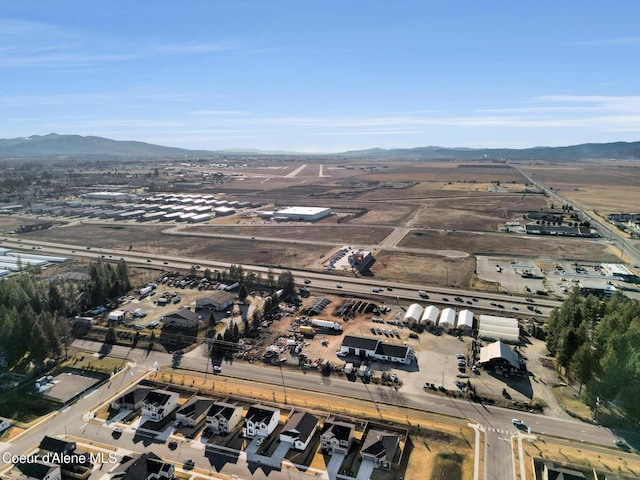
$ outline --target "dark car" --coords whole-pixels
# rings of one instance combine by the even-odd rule
[[[188,470],[192,469],[195,467],[195,463],[193,459],[186,459],[184,462],[183,467]]]
[[[168,448],[171,450],[175,450],[178,446],[178,445],[177,441],[173,440],[168,443]]]

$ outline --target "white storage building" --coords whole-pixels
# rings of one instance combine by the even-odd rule
[[[473,325],[473,313],[469,310],[461,310],[458,315],[456,326],[457,329],[466,334],[472,333]]]
[[[456,315],[456,311],[451,308],[446,308],[442,310],[439,319],[438,326],[445,330],[449,330],[453,329],[455,325]]]
[[[411,325],[414,325],[420,322],[422,315],[423,311],[423,307],[418,304],[411,304],[408,308],[404,316],[404,322]]]
[[[508,342],[519,342],[519,331],[518,320],[514,318],[502,317],[487,315],[480,315],[479,320],[479,329],[478,336],[481,338],[502,340]]]
[[[438,308],[432,305],[426,307],[419,323],[426,326],[434,326],[437,324],[437,320],[440,312]]]
[[[273,215],[274,219],[285,220],[315,221],[328,216],[332,213],[330,208],[314,207],[289,207],[274,212]]]

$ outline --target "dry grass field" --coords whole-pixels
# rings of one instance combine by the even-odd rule
[[[421,230],[415,229],[400,242],[401,247],[443,249],[449,248],[463,251],[477,255],[484,254],[511,256],[521,256],[570,260],[609,261],[616,261],[617,257],[610,253],[606,245],[591,240],[537,236],[529,235],[530,236],[502,233],[444,232]]]
[[[445,258],[434,255],[420,255],[411,253],[390,251],[380,251],[376,257],[376,262],[371,269],[371,272],[377,280],[391,280],[406,283],[422,283],[430,285],[447,286],[454,286],[462,288],[468,288],[474,273],[476,262],[474,257],[456,258]]]
[[[640,188],[640,165],[636,162],[623,162],[612,161],[608,162],[594,162],[574,163],[563,165],[544,165],[522,166],[523,170],[539,180],[559,191],[560,194],[577,202],[589,210],[602,210],[624,212],[637,212],[639,208]]]
[[[283,238],[327,242],[332,242],[338,244],[378,244],[392,232],[392,228],[371,226],[366,228],[356,226],[318,223],[297,225],[289,224],[243,225],[231,226],[205,225],[190,227],[181,231],[190,232],[245,236],[253,236],[263,238]]]

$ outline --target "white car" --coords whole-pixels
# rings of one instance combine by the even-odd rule
[[[113,430],[113,434],[117,435],[121,435],[123,433],[123,429],[120,427],[115,427]]]
[[[512,423],[516,426],[525,426],[525,424],[522,420],[518,419],[512,419]]]
[[[219,374],[217,373],[221,373],[221,367],[216,365],[217,366],[213,366],[213,372]]]
[[[336,283],[336,288],[343,288],[342,284],[338,283],[337,285]]]

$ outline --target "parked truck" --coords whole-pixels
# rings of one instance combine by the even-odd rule
[[[310,290],[306,287],[302,286],[304,287],[300,287],[299,292],[300,296],[304,298],[309,297],[310,295]]]
[[[338,332],[342,332],[343,328],[341,324],[337,322],[330,321],[326,320],[314,319],[311,322],[312,326],[321,329]]]
[[[153,287],[149,286],[142,288],[140,291],[139,299],[141,300],[145,298],[149,295],[150,295],[153,290]]]
[[[313,327],[304,325],[299,327],[299,333],[300,333],[306,336],[311,336],[315,335],[315,330]]]

